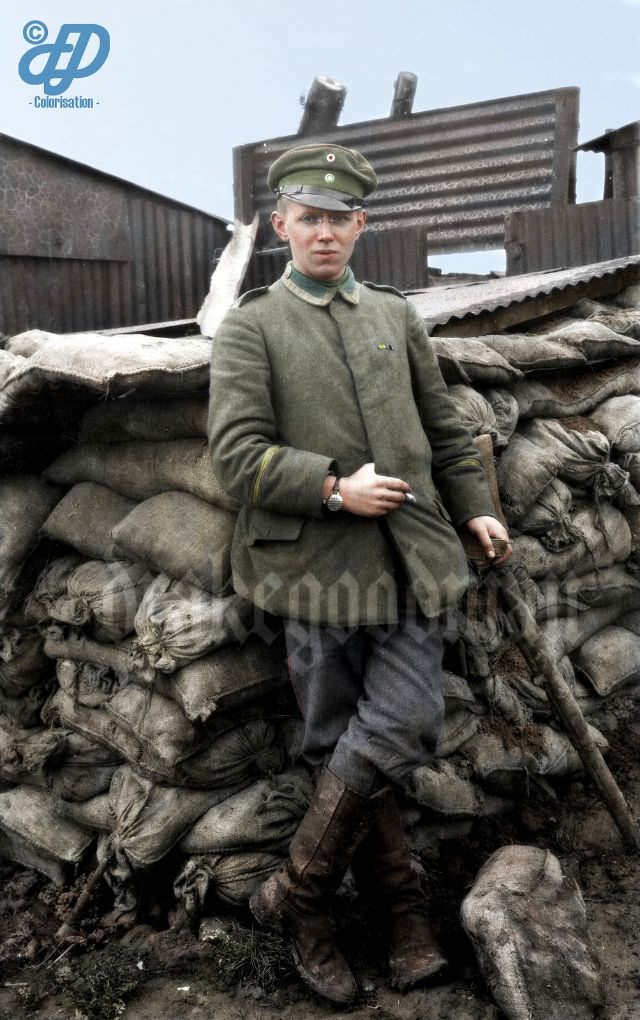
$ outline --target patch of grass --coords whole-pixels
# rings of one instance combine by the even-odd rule
[[[234,920],[226,920],[206,935],[206,940],[213,948],[215,953],[214,960],[218,978],[228,982],[228,987],[240,984],[259,985],[266,993],[295,977],[289,943],[276,934],[245,927]]]
[[[90,953],[74,962],[62,983],[62,989],[70,998],[76,1010],[76,1016],[85,1020],[117,1020],[125,1010],[127,1000],[141,982],[142,974],[138,966],[141,953],[127,946],[111,946],[101,951]]]

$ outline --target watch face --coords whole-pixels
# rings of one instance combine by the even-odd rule
[[[343,503],[342,495],[338,492],[332,492],[330,496],[327,499],[326,504],[328,509],[332,511],[337,511],[342,509]]]

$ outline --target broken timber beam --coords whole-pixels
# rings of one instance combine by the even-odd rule
[[[304,105],[304,112],[298,130],[298,135],[306,135],[321,134],[336,127],[346,96],[347,91],[346,87],[330,77],[319,76],[315,78],[307,95]]]
[[[416,74],[409,72],[400,72],[394,84],[394,94],[390,113],[390,117],[395,117],[406,116],[412,113],[413,106],[418,80]]]

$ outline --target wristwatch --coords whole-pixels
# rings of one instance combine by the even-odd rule
[[[340,511],[343,507],[343,498],[339,491],[340,478],[336,477],[331,493],[328,497],[323,500],[324,506],[329,510],[335,512]]]

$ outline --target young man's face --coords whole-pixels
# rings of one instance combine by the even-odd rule
[[[340,279],[350,259],[355,243],[362,232],[366,221],[366,214],[363,210],[343,212],[336,212],[305,206],[290,200],[283,212],[277,210],[272,213],[272,224],[279,238],[290,243],[294,267],[309,277],[328,282]]]

